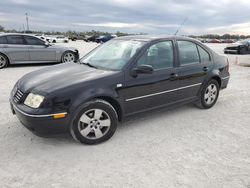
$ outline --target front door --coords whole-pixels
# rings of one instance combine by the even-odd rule
[[[25,38],[29,51],[30,59],[31,63],[33,61],[39,61],[43,62],[44,61],[51,62],[55,62],[56,60],[56,50],[52,48],[50,48],[50,46],[45,45],[45,42],[35,37],[31,36],[25,36]]]
[[[158,42],[151,45],[136,62],[133,68],[137,67],[141,65],[151,65],[155,71],[151,74],[138,74],[135,78],[129,74],[125,77],[126,83],[119,91],[120,95],[124,98],[124,106],[125,114],[128,115],[133,113],[160,106],[175,102],[177,98],[176,94],[178,86],[178,81],[176,77],[175,58],[173,47],[173,41],[161,41],[163,42]]]

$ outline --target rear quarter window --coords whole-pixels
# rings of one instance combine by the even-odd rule
[[[198,45],[197,45],[200,56],[200,61],[203,62],[207,62],[211,61],[211,58],[208,52]]]

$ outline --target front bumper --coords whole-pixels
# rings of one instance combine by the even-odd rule
[[[10,100],[10,106],[13,114],[15,114],[21,123],[27,128],[34,133],[42,136],[43,135],[62,133],[68,132],[69,128],[70,118],[68,114],[63,118],[57,119],[52,118],[57,114],[55,114],[35,115],[26,113],[19,108]]]

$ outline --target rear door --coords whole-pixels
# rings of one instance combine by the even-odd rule
[[[24,36],[26,42],[28,47],[30,59],[30,61],[40,61],[55,62],[56,60],[56,50],[52,48],[50,48],[50,46],[45,45],[45,43],[44,41],[37,38],[38,37],[28,36]]]
[[[177,96],[178,80],[174,78],[176,74],[175,61],[175,55],[173,45],[173,41],[169,40],[155,43],[151,45],[135,63],[133,69],[140,65],[151,65],[155,71],[151,74],[139,74],[135,77],[131,76],[129,72],[133,71],[131,69],[126,76],[126,85],[124,85],[122,89],[119,90],[120,94],[124,99],[124,107],[126,115],[141,111],[175,102],[177,100]]]
[[[7,43],[3,49],[4,51],[8,56],[11,60],[13,62],[25,62],[29,61],[29,55],[28,48],[24,39],[22,35],[8,35],[7,37],[6,35]]]
[[[212,61],[211,56],[207,50],[203,47],[191,41],[183,40],[177,40],[178,52],[179,62],[178,75],[180,82],[180,87],[184,89],[179,90],[179,94],[178,96],[180,100],[183,99],[193,98],[197,95],[200,88],[204,80],[207,75],[211,70],[213,65]]]

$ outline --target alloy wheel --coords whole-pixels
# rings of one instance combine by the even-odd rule
[[[74,62],[75,60],[75,55],[73,53],[69,52],[68,52],[64,54],[63,58],[63,62]]]
[[[92,109],[83,113],[83,114],[80,118],[78,124],[78,129],[82,136],[86,138],[91,139],[93,140],[98,139],[106,135],[110,128],[111,124],[111,120],[109,116],[104,110],[98,109]]]
[[[210,105],[216,100],[217,96],[218,93],[217,88],[215,84],[211,84],[206,88],[204,96],[204,100],[207,105]]]

